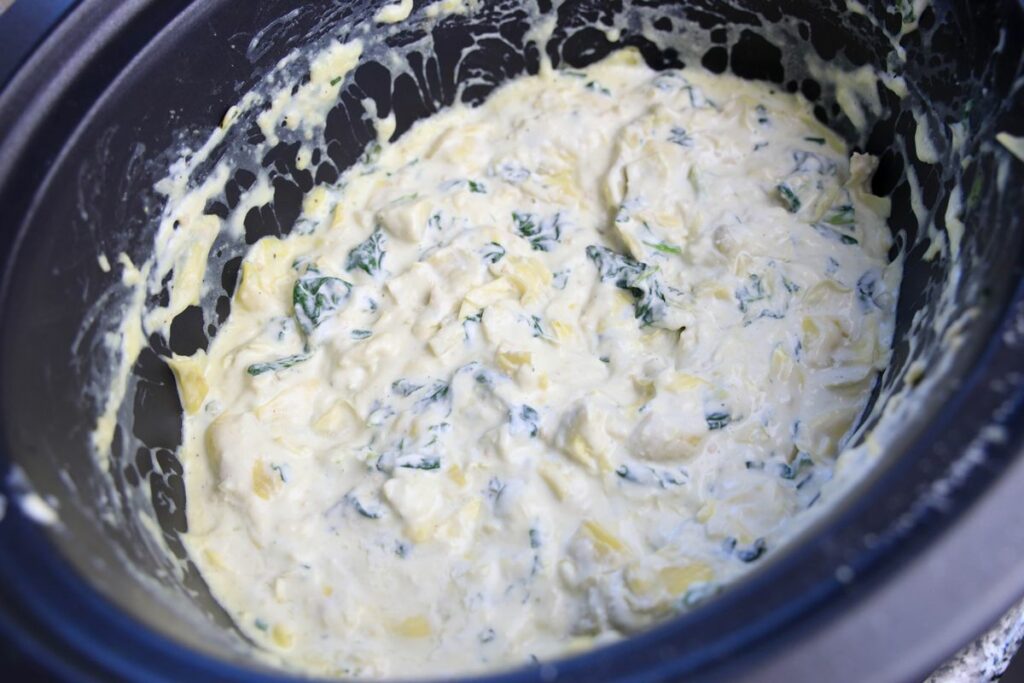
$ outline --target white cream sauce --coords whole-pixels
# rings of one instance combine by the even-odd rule
[[[867,191],[875,161],[848,152],[842,140],[816,122],[805,100],[757,84],[695,70],[654,73],[630,50],[582,71],[549,71],[509,83],[478,108],[454,107],[418,124],[394,144],[382,144],[332,188],[317,188],[305,199],[302,234],[257,242],[244,261],[230,317],[205,353],[171,359],[187,416],[182,451],[188,497],[189,551],[216,596],[249,636],[307,673],[368,676],[446,674],[548,658],[629,632],[692,606],[771,551],[793,515],[814,503],[847,433],[888,357],[901,265],[889,263],[888,203]],[[324,70],[305,86],[314,107],[334,77]],[[329,50],[340,70],[352,68],[358,45]],[[300,104],[274,101],[279,114],[293,108],[295,125],[309,124]],[[210,246],[203,230],[191,230],[204,256]]]

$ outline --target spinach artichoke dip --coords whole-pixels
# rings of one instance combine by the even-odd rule
[[[455,106],[417,124],[393,143],[394,119],[378,121],[380,138],[336,184],[317,186],[304,201],[300,228],[284,239],[264,237],[244,257],[228,320],[205,352],[171,358],[186,415],[181,456],[186,475],[189,552],[217,598],[245,634],[289,665],[312,674],[374,677],[449,674],[549,659],[619,637],[694,606],[772,552],[795,514],[812,506],[889,353],[901,268],[889,256],[888,201],[869,194],[875,158],[850,152],[842,139],[816,121],[806,100],[756,83],[694,69],[655,72],[625,49],[584,70],[548,70],[507,83],[479,107]]]

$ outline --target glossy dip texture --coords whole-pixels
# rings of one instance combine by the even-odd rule
[[[628,49],[584,70],[549,70],[508,83],[476,109],[458,105],[421,122],[392,144],[393,119],[378,121],[379,139],[338,182],[311,191],[292,236],[258,240],[241,264],[230,316],[206,352],[171,358],[186,415],[181,453],[188,495],[189,551],[215,595],[248,635],[298,669],[325,675],[396,676],[447,674],[547,659],[610,639],[692,607],[773,550],[792,515],[815,504],[841,444],[887,361],[902,264],[889,262],[888,203],[868,191],[874,158],[850,153],[842,140],[815,120],[805,99],[758,84],[692,69],[655,72]],[[261,123],[300,127],[311,122],[358,52],[358,45],[335,44],[313,61],[312,78],[296,92],[276,98]],[[184,253],[210,239],[214,223],[194,200],[195,215],[180,213],[173,244]],[[192,279],[176,274],[170,301],[197,298],[203,270]]]

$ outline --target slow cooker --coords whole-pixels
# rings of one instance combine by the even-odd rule
[[[877,401],[907,381],[910,364],[935,377],[877,460],[840,502],[749,576],[697,610],[595,651],[478,678],[486,681],[752,680],[905,681],[920,679],[991,624],[1024,593],[1024,199],[1024,162],[997,142],[997,134],[1024,135],[1024,3],[1004,1],[682,0],[536,0],[538,10],[557,19],[548,54],[556,64],[588,65],[622,44],[636,46],[655,68],[691,63],[777,84],[814,102],[817,116],[882,161],[872,189],[893,199],[892,225],[907,253],[892,361],[874,392]],[[57,675],[73,680],[281,680],[289,677],[255,660],[193,566],[180,573],[155,548],[138,510],[149,509],[170,552],[187,561],[179,536],[187,531],[181,464],[175,458],[182,416],[171,372],[158,358],[171,350],[189,354],[221,323],[214,297],[176,319],[170,340],[152,337],[134,367],[109,470],[97,466],[89,436],[105,399],[102,380],[116,361],[102,343],[122,302],[117,273],[96,268],[98,255],[125,252],[138,262],[147,258],[163,199],[153,188],[179,150],[202,143],[232,104],[267,77],[287,53],[372,18],[378,0],[124,0],[20,0],[0,21],[0,477],[0,630],[11,643]],[[414,22],[380,40],[396,50],[431,30],[434,52],[405,54],[417,77],[392,79],[380,64],[360,65],[326,142],[334,176],[355,161],[372,134],[358,111],[363,95],[397,116],[399,131],[458,98],[473,104],[510,77],[538,70],[539,54],[516,0],[499,0],[428,25]],[[858,138],[831,88],[816,79],[799,56],[811,53],[840,69],[896,69],[906,82],[905,98],[879,86],[880,107],[866,136]],[[272,201],[258,212],[256,234],[287,234],[302,190],[285,162]],[[927,258],[923,233],[944,229],[951,195],[963,198],[961,258]],[[660,15],[650,29],[665,35],[661,41],[638,29],[611,36],[594,26],[641,6]],[[914,142],[921,115],[928,120],[936,158],[922,162]],[[224,290],[233,282],[229,245],[222,246]]]

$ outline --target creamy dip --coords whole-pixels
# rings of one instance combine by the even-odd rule
[[[336,185],[312,190],[292,236],[259,240],[244,258],[229,317],[205,353],[171,359],[186,415],[182,451],[188,499],[188,550],[217,598],[247,635],[300,670],[321,675],[398,676],[448,674],[550,658],[627,633],[691,607],[771,553],[792,515],[814,505],[844,439],[888,358],[901,267],[889,263],[888,203],[868,192],[875,159],[850,153],[839,137],[816,121],[806,100],[762,85],[695,69],[655,72],[627,49],[585,70],[552,70],[511,81],[476,109],[458,105],[419,123],[393,144],[375,144]]]

